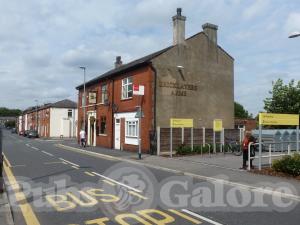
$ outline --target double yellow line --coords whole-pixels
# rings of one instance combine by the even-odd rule
[[[14,192],[16,200],[20,202],[23,201],[19,205],[20,208],[24,218],[27,225],[40,225],[40,224],[32,208],[28,202],[26,201],[26,197],[24,193],[21,191],[20,186],[17,181],[11,169],[11,165],[5,155],[4,156],[4,170],[8,180],[9,184],[12,188]]]

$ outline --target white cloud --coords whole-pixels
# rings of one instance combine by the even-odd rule
[[[269,1],[267,0],[255,0],[253,4],[246,8],[243,13],[243,17],[247,19],[251,19],[255,17],[263,12],[264,12],[267,7],[269,3]]]
[[[294,12],[289,14],[287,20],[286,19],[285,30],[288,34],[289,33],[296,31],[300,32],[300,13],[299,13]]]

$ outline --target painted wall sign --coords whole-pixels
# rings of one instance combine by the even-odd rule
[[[213,130],[216,131],[222,131],[223,128],[222,121],[221,119],[215,119],[213,122]]]
[[[299,115],[297,114],[283,114],[265,113],[259,113],[259,124],[262,125],[293,125],[298,126],[299,124]]]
[[[170,127],[175,128],[192,128],[193,126],[193,119],[187,119],[175,118],[171,118],[170,121]]]
[[[159,87],[166,88],[168,88],[173,89],[171,93],[171,95],[178,96],[187,96],[187,91],[197,91],[198,87],[197,86],[192,84],[188,84],[176,82],[161,82],[163,81],[159,82]]]

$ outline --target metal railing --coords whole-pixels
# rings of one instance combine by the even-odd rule
[[[266,142],[262,143],[265,147],[267,144],[268,148],[268,154],[264,155],[260,154],[262,152],[259,152],[259,154],[260,155],[251,157],[251,147],[258,146],[259,146],[259,143],[256,143],[250,142],[248,146],[248,170],[251,170],[251,167],[250,160],[259,159],[259,162],[261,165],[261,160],[263,158],[269,158],[268,162],[270,167],[272,166],[272,158],[280,157],[284,156],[289,155],[293,152],[291,149],[291,144],[295,143],[297,142],[293,142],[289,141],[290,142]],[[280,144],[287,144],[287,148],[286,150],[282,148],[280,152],[282,153],[275,153],[274,155],[274,152],[278,152],[279,151],[275,151],[276,150],[275,146],[273,149],[272,147],[272,145],[277,145]],[[296,152],[299,152],[295,149],[292,149]],[[258,168],[261,168],[261,166],[260,164],[260,167]],[[274,148],[274,151],[271,151],[273,150]]]

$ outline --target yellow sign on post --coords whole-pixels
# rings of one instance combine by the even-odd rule
[[[262,125],[291,125],[298,126],[299,124],[299,115],[297,114],[283,114],[265,113],[259,113],[259,124]]]
[[[213,122],[213,130],[216,131],[222,131],[223,127],[222,120],[220,119],[215,119]]]
[[[170,121],[170,127],[175,128],[193,128],[193,119],[185,119],[175,118],[171,118]]]

